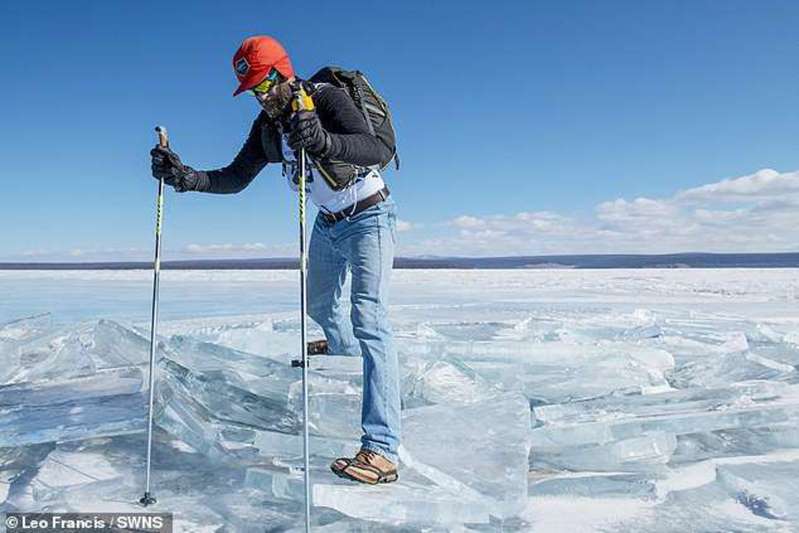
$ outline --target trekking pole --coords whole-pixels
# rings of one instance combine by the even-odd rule
[[[161,240],[162,217],[164,198],[164,181],[162,177],[158,183],[155,242],[153,290],[151,317],[149,373],[149,393],[146,468],[145,492],[139,503],[145,506],[157,503],[156,498],[150,493],[151,462],[153,422],[155,361],[156,347],[156,333],[158,317],[160,270]],[[156,126],[155,130],[158,136],[159,145],[164,148],[168,148],[169,144],[167,130],[161,126]]]
[[[301,328],[301,360],[292,360],[292,367],[302,367],[303,405],[303,444],[304,466],[305,506],[305,531],[310,533],[311,507],[310,458],[309,425],[309,409],[308,368],[309,364],[307,350],[307,255],[305,214],[306,196],[306,150],[301,148],[299,160],[299,177],[298,190],[299,194],[300,264]],[[303,110],[314,110],[313,101],[301,87],[297,92],[291,106],[295,112]]]

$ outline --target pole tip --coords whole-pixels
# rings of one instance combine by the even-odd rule
[[[151,505],[157,503],[157,499],[150,494],[149,492],[145,492],[143,497],[139,500],[139,503],[146,507],[146,506]]]

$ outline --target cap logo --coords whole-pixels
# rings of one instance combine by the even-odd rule
[[[234,68],[238,76],[239,77],[243,77],[248,73],[250,69],[250,65],[246,58],[242,57],[235,62]]]

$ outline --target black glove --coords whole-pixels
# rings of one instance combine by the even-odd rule
[[[152,162],[152,174],[155,179],[163,179],[165,183],[173,187],[178,192],[183,192],[191,190],[197,190],[200,177],[198,173],[192,168],[182,163],[178,155],[168,148],[158,145],[150,151]]]
[[[298,151],[303,148],[309,153],[318,157],[325,157],[330,148],[330,135],[324,130],[318,117],[315,111],[299,111],[292,117],[291,126],[291,130],[288,140],[288,144],[293,150]]]

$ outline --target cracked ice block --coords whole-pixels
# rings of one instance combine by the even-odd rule
[[[149,363],[150,340],[147,333],[141,333],[110,320],[99,320],[84,341],[99,368],[127,365],[144,365]]]
[[[33,382],[42,380],[67,378],[91,374],[96,371],[96,365],[87,347],[81,340],[81,336],[84,332],[83,328],[54,331],[28,342],[21,344],[18,348],[19,363],[17,371],[10,377],[11,382]]]
[[[200,372],[218,370],[222,371],[227,370],[234,371],[242,380],[252,386],[258,386],[261,393],[284,398],[288,394],[288,385],[297,379],[297,369],[291,368],[289,361],[281,362],[268,358],[185,336],[178,335],[170,338],[167,345],[170,350],[169,358],[195,371]]]
[[[20,371],[20,346],[37,338],[43,336],[52,329],[52,320],[50,314],[43,314],[14,320],[0,324],[0,385],[9,382],[13,376]]]
[[[304,476],[302,472],[297,472],[290,468],[271,465],[252,467],[247,469],[244,482],[245,486],[265,492],[274,498],[288,500],[303,501],[305,496],[304,483]]]
[[[190,369],[167,358],[161,360],[160,371],[159,413],[156,420],[159,426],[215,460],[240,464],[256,464],[263,461],[265,457],[295,457],[302,454],[302,441],[299,435],[301,410],[288,407],[289,379],[296,380],[296,369],[276,368],[275,375],[265,376],[260,384],[256,380],[245,382],[234,371],[221,369],[221,361],[213,358],[227,355],[247,361],[259,357],[201,342],[189,351],[183,350],[184,359],[188,352],[195,356],[201,353],[208,356],[201,365],[204,371]],[[346,435],[350,440],[315,435],[311,437],[312,453],[327,458],[347,455],[358,444],[353,439],[360,433],[353,431]],[[340,391],[342,383],[313,375],[312,389],[317,391],[326,384],[332,384]],[[340,418],[351,418],[356,422],[360,421],[357,414],[338,413]],[[257,370],[263,373],[277,363],[265,359],[267,366]],[[323,400],[311,401],[312,406],[324,406],[327,396]],[[337,423],[329,416],[322,428]],[[317,415],[325,414],[324,408]]]
[[[741,383],[718,389],[693,389],[641,396],[617,396],[564,404],[534,407],[537,422],[544,424],[532,430],[532,444],[535,449],[608,443],[613,441],[629,439],[655,432],[665,432],[677,435],[743,427],[759,427],[799,420],[799,385],[765,381]]]
[[[20,362],[18,342],[0,338],[0,385],[9,382],[14,374],[19,371]]]
[[[678,446],[672,459],[672,463],[686,463],[718,457],[760,454],[786,448],[799,448],[799,427],[792,423],[787,423],[764,427],[751,427],[727,429],[704,433],[685,434],[678,437]]]
[[[669,462],[677,446],[676,438],[673,434],[660,432],[598,445],[566,446],[551,448],[533,448],[530,457],[531,469],[552,468],[560,469],[634,472],[655,470]]]
[[[466,364],[453,357],[430,362],[424,361],[418,361],[415,368],[408,368],[409,364],[404,365],[406,374],[403,380],[403,399],[405,407],[413,407],[429,404],[438,404],[461,405],[484,401],[502,394],[502,390],[490,383]]]
[[[652,479],[641,473],[597,472],[560,472],[547,475],[545,474],[531,479],[528,491],[530,497],[551,496],[562,495],[572,497],[619,497],[626,498],[633,497],[651,499],[656,498],[656,486]]]
[[[225,440],[225,426],[213,418],[211,414],[182,390],[173,388],[167,383],[161,383],[158,390],[159,396],[159,403],[155,417],[155,423],[164,430],[214,461],[225,462],[231,460],[228,451],[229,447],[224,446]]]
[[[18,481],[27,481],[32,468],[44,461],[48,455],[55,447],[55,443],[44,443],[39,445],[12,447],[0,447],[0,509],[6,510],[15,508],[13,500],[15,495],[11,489],[13,484],[18,494],[22,486]],[[8,504],[14,505],[8,508]]]
[[[527,496],[527,476],[528,468],[530,411],[528,401],[519,394],[509,394],[486,401],[462,406],[435,405],[406,410],[402,419],[403,445],[415,459],[472,489],[491,501],[491,514],[502,517],[511,516],[522,508]]]
[[[76,440],[96,437],[139,432],[144,430],[147,407],[147,400],[143,386],[144,378],[139,368],[122,368],[102,371],[90,376],[53,381],[7,385],[0,388],[0,427],[4,428],[0,435],[0,446],[18,446],[46,442]]]
[[[52,329],[52,316],[48,313],[44,313],[38,315],[11,320],[0,324],[0,340],[14,340],[19,342],[26,341],[44,334]]]
[[[199,328],[195,327],[186,332],[192,338],[237,350],[253,354],[276,356],[280,354],[285,354],[297,349],[299,343],[297,335],[275,330],[271,319],[240,317],[236,323],[212,324]]]
[[[85,484],[116,479],[128,473],[117,470],[104,455],[101,450],[91,451],[71,451],[60,449],[54,449],[38,468],[35,478],[31,482],[32,496],[37,500],[44,500],[62,491],[77,487]]]
[[[358,357],[325,355],[311,357],[311,369],[308,374],[309,404],[309,426],[311,433],[322,436],[346,439],[357,438],[361,433],[360,419],[362,396],[362,358]],[[301,380],[296,380],[295,374],[295,381],[291,384],[288,396],[288,408],[302,417],[303,389]]]
[[[457,496],[438,488],[398,481],[389,485],[366,486],[335,484],[313,484],[312,499],[315,506],[331,508],[351,517],[383,523],[394,524],[485,524],[489,522],[489,506],[484,502],[464,501]]]
[[[149,340],[136,331],[112,321],[101,320],[94,324],[85,324],[51,332],[46,335],[41,335],[19,346],[19,369],[13,377],[13,382],[34,381],[92,374],[99,369],[146,365],[149,360]]]
[[[720,464],[716,466],[717,480],[738,502],[746,507],[755,515],[773,520],[794,522],[799,521],[799,460],[788,462],[773,462],[760,464],[756,462],[744,464]]]
[[[348,381],[343,381],[332,379],[309,373],[309,381],[308,385],[309,395],[308,399],[309,411],[309,430],[316,435],[343,438],[352,438],[361,434],[360,418],[361,408],[361,388]],[[302,415],[302,404],[303,394],[302,381],[296,381],[290,386],[288,406],[298,417]]]
[[[165,357],[159,366],[160,377],[156,423],[165,430],[215,461],[242,464],[252,464],[263,460],[263,455],[270,452],[259,448],[262,443],[271,448],[286,449],[288,437],[270,437],[272,432],[294,434],[300,430],[299,422],[293,413],[287,410],[285,396],[280,398],[263,396],[250,392],[245,384],[232,371],[212,370],[205,372],[195,372]],[[296,453],[301,453],[301,446]]]
[[[142,370],[137,367],[123,367],[114,369],[102,370],[90,375],[60,380],[18,383],[0,386],[0,409],[10,410],[15,408],[34,407],[44,407],[48,405],[99,397],[133,394],[144,391],[144,376]]]
[[[504,341],[506,342],[478,343],[447,347],[447,352],[454,354],[491,382],[498,383],[509,389],[523,390],[528,397],[540,403],[550,403],[605,395],[614,392],[638,393],[670,388],[665,374],[674,368],[674,358],[666,351],[628,343],[603,341],[594,345],[587,345],[558,342],[549,342],[538,344]]]
[[[793,366],[750,352],[736,352],[727,354],[722,354],[711,357],[698,358],[679,367],[672,375],[671,382],[678,388],[700,387],[711,388],[725,386],[730,383],[754,380],[783,380],[796,375],[796,370]]]
[[[184,402],[190,400],[217,420],[229,421],[259,429],[275,430],[292,433],[297,429],[298,421],[294,413],[286,408],[285,397],[277,394],[274,390],[270,390],[268,395],[252,392],[247,383],[243,382],[239,375],[231,370],[219,370],[195,371],[165,357],[159,363],[159,377],[175,391],[179,391]],[[265,386],[267,390],[272,386]]]
[[[288,457],[301,455],[303,447],[302,435],[281,433],[272,431],[257,431],[252,442],[261,455],[270,456]],[[310,446],[313,455],[328,458],[335,458],[349,455],[353,449],[357,449],[360,443],[356,440],[339,439],[328,437],[321,437],[310,435]]]

